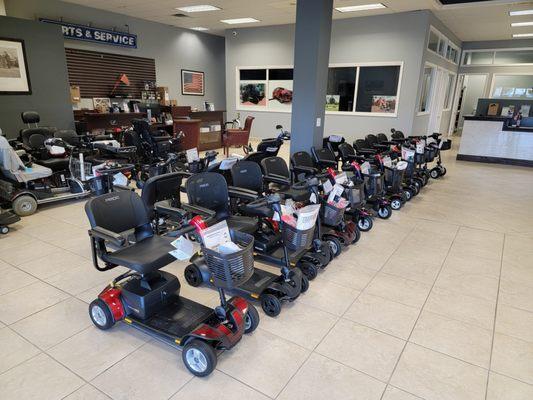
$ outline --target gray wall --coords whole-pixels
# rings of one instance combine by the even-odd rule
[[[177,99],[179,105],[189,105],[202,108],[204,101],[215,102],[215,109],[225,109],[224,38],[216,36],[147,21],[109,12],[54,0],[6,0],[7,15],[27,19],[36,19],[41,17],[55,19],[62,17],[65,21],[83,24],[92,23],[95,27],[124,29],[125,24],[129,25],[130,32],[138,36],[138,49],[133,49],[69,40],[64,41],[65,47],[152,58],[156,60],[157,85],[169,87],[171,99]],[[181,96],[181,69],[190,69],[205,71],[206,96]]]
[[[401,86],[398,117],[375,117],[344,115],[325,115],[325,135],[334,134],[341,134],[351,139],[364,136],[369,133],[388,132],[392,126],[410,133],[413,121],[413,111],[416,103],[427,21],[427,11],[415,12],[337,20],[333,21],[330,56],[330,63],[403,61],[404,65]],[[226,34],[226,59],[227,103],[228,117],[236,116],[236,66],[293,65],[294,25],[277,26],[228,30]],[[266,137],[273,135],[275,125],[279,123],[290,129],[290,114],[279,112],[241,112],[241,116],[252,115],[256,117],[251,136]]]
[[[26,53],[28,70],[32,91],[32,95],[0,95],[0,127],[9,139],[17,136],[20,129],[24,127],[20,117],[22,111],[35,110],[40,113],[42,125],[55,126],[63,128],[74,128],[74,123],[67,78],[67,70],[61,30],[58,26],[47,25],[36,22],[7,17],[0,17],[0,37],[24,40]]]

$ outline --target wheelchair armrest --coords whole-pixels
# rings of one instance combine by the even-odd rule
[[[252,201],[257,199],[260,196],[257,192],[250,190],[242,188],[232,186],[228,186],[228,193],[230,198],[238,198],[244,200]]]
[[[99,226],[97,226],[89,230],[89,235],[98,239],[102,239],[102,240],[110,242],[115,245],[121,248],[127,242],[126,238],[116,233]]]
[[[288,187],[291,183],[290,179],[286,177],[280,175],[274,174],[263,175],[263,180],[266,182],[270,183],[274,183],[282,185],[287,185]]]

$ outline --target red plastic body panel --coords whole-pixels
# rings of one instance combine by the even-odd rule
[[[125,313],[123,305],[121,299],[120,300],[121,294],[121,289],[109,286],[100,293],[98,297],[107,304],[113,316],[115,322],[121,320],[125,317]]]

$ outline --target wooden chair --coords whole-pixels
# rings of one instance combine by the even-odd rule
[[[252,123],[255,117],[248,116],[245,121],[244,128],[240,129],[228,129],[223,133],[222,143],[224,151],[224,155],[229,156],[229,147],[240,147],[245,146],[249,144],[249,140]]]

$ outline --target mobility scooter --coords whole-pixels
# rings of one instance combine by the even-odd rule
[[[119,191],[94,198],[86,203],[85,208],[91,227],[89,231],[94,267],[100,271],[106,271],[121,265],[131,270],[116,277],[89,306],[89,315],[95,326],[103,331],[109,329],[117,322],[122,321],[138,328],[171,345],[182,349],[182,360],[189,371],[196,376],[207,376],[215,369],[217,361],[217,350],[230,349],[238,343],[244,333],[250,333],[258,327],[259,317],[256,309],[243,298],[235,297],[226,300],[224,289],[245,283],[253,273],[253,263],[243,263],[242,259],[251,257],[251,245],[238,253],[241,262],[230,265],[221,261],[208,265],[213,276],[213,284],[218,288],[221,304],[213,309],[180,296],[180,283],[177,277],[160,269],[176,260],[168,253],[175,248],[170,244],[174,238],[155,235],[142,199],[133,191]],[[183,235],[196,229],[193,225],[185,225],[177,235]],[[130,244],[131,230],[134,237]],[[105,264],[100,265],[98,259]]]
[[[271,199],[269,207],[264,204],[260,207],[248,207],[249,213],[256,217],[230,215],[229,197],[245,198],[252,201],[257,199],[257,195],[252,192],[232,187],[228,190],[227,182],[222,175],[211,172],[205,172],[191,176],[186,183],[186,188],[189,204],[211,210],[215,212],[217,222],[225,220],[230,230],[242,232],[253,235],[258,231],[258,216],[272,218],[274,211],[276,199]],[[300,294],[308,289],[308,281],[299,268],[294,268],[286,264],[281,269],[280,276],[261,269],[255,268],[250,279],[234,289],[238,293],[259,301],[265,313],[270,316],[277,316],[281,311],[281,301],[294,301]],[[198,253],[193,256],[185,270],[185,276],[188,283],[194,287],[211,281],[205,250],[202,255]]]
[[[252,152],[251,146],[248,147],[246,153],[247,155],[243,159],[247,161],[252,161],[260,164],[263,159],[269,157],[277,156],[281,147],[285,141],[290,140],[290,133],[283,129],[282,125],[276,125],[276,130],[280,131],[276,138],[268,138],[264,139],[258,144],[255,152]]]

